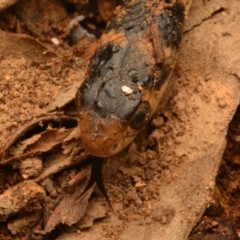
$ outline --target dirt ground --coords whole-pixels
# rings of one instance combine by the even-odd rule
[[[106,160],[103,171],[104,181],[114,213],[110,208],[106,201],[97,188],[91,189],[81,197],[81,193],[89,177],[88,155],[81,145],[74,99],[76,90],[84,79],[87,65],[98,44],[98,40],[116,8],[122,2],[99,0],[93,1],[55,0],[27,1],[23,0],[10,7],[0,9],[0,127],[1,131],[0,140],[1,165],[0,174],[0,239],[54,239],[63,240],[86,239],[110,239],[215,240],[240,239],[240,111],[239,105],[240,75],[240,29],[240,2],[236,0],[226,1],[220,0],[194,1],[190,14],[186,22],[184,37],[176,66],[164,100],[160,105],[159,111],[156,116],[130,146],[118,155]],[[73,22],[81,13],[86,18],[79,23]]]

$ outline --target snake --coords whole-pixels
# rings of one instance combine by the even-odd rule
[[[191,4],[191,0],[125,0],[122,6],[118,7],[115,15],[107,25],[105,30],[99,40],[99,46],[96,50],[88,66],[86,77],[77,91],[75,99],[76,106],[79,114],[79,125],[81,133],[81,143],[89,154],[96,157],[93,164],[90,182],[88,187],[95,182],[108,200],[102,181],[101,173],[102,163],[101,159],[108,158],[115,155],[127,147],[142,130],[154,115],[166,89],[172,72],[181,42],[183,34],[183,25]]]

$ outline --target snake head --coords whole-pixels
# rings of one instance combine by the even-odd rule
[[[137,21],[141,21],[136,25],[126,13],[126,19],[118,26],[118,18],[108,25],[108,29],[101,38],[99,47],[96,51],[89,65],[87,73],[87,77],[78,90],[76,96],[76,105],[79,112],[79,122],[82,144],[91,155],[102,157],[109,157],[115,155],[132,142],[132,141],[142,129],[153,115],[161,99],[166,87],[168,78],[174,63],[174,59],[182,36],[182,24],[184,17],[184,5],[177,1],[175,5],[167,7],[155,12],[156,16],[145,16],[143,12],[140,16],[130,15]],[[139,9],[137,4],[145,4],[137,1],[135,7]],[[127,9],[131,12],[134,7]]]
[[[119,152],[128,145],[135,138],[137,134],[150,119],[154,110],[152,102],[155,97],[154,91],[159,87],[159,80],[156,80],[156,71],[154,72],[155,63],[153,59],[152,53],[147,46],[147,42],[137,41],[133,44],[129,44],[129,42],[125,37],[120,37],[101,47],[97,51],[88,69],[88,76],[78,90],[76,96],[76,105],[79,111],[79,124],[81,131],[81,137],[82,143],[88,152],[94,156],[103,157],[109,157]]]

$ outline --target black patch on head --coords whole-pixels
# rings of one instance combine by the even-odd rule
[[[183,5],[179,3],[177,3],[171,7],[165,8],[163,13],[161,16],[157,17],[157,22],[158,22],[162,32],[164,41],[167,47],[168,46],[177,46],[180,44],[182,37],[182,28],[184,20],[184,13],[185,9]]]
[[[100,48],[95,54],[92,59],[93,59],[90,67],[90,71],[94,72],[93,75],[97,76],[101,75],[102,69],[104,69],[103,66],[111,59],[113,55],[117,50],[110,44],[109,44],[102,48],[102,49]]]
[[[98,54],[99,61],[103,61],[105,62],[109,61],[112,57],[114,52],[113,51],[113,47],[111,45],[107,45],[102,51],[101,50],[99,56]]]

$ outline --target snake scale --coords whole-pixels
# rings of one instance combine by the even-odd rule
[[[155,112],[165,90],[173,67],[182,38],[184,21],[191,4],[191,0],[125,0],[123,6],[118,9],[117,13],[108,24],[100,39],[100,43],[88,67],[86,78],[76,93],[76,104],[79,114],[79,124],[81,132],[81,140],[84,147],[91,155],[96,157],[93,162],[90,182],[88,188],[96,182],[102,192],[108,201],[106,192],[102,183],[101,169],[102,167],[102,158],[110,157],[118,153],[132,142],[137,135],[149,121]]]

